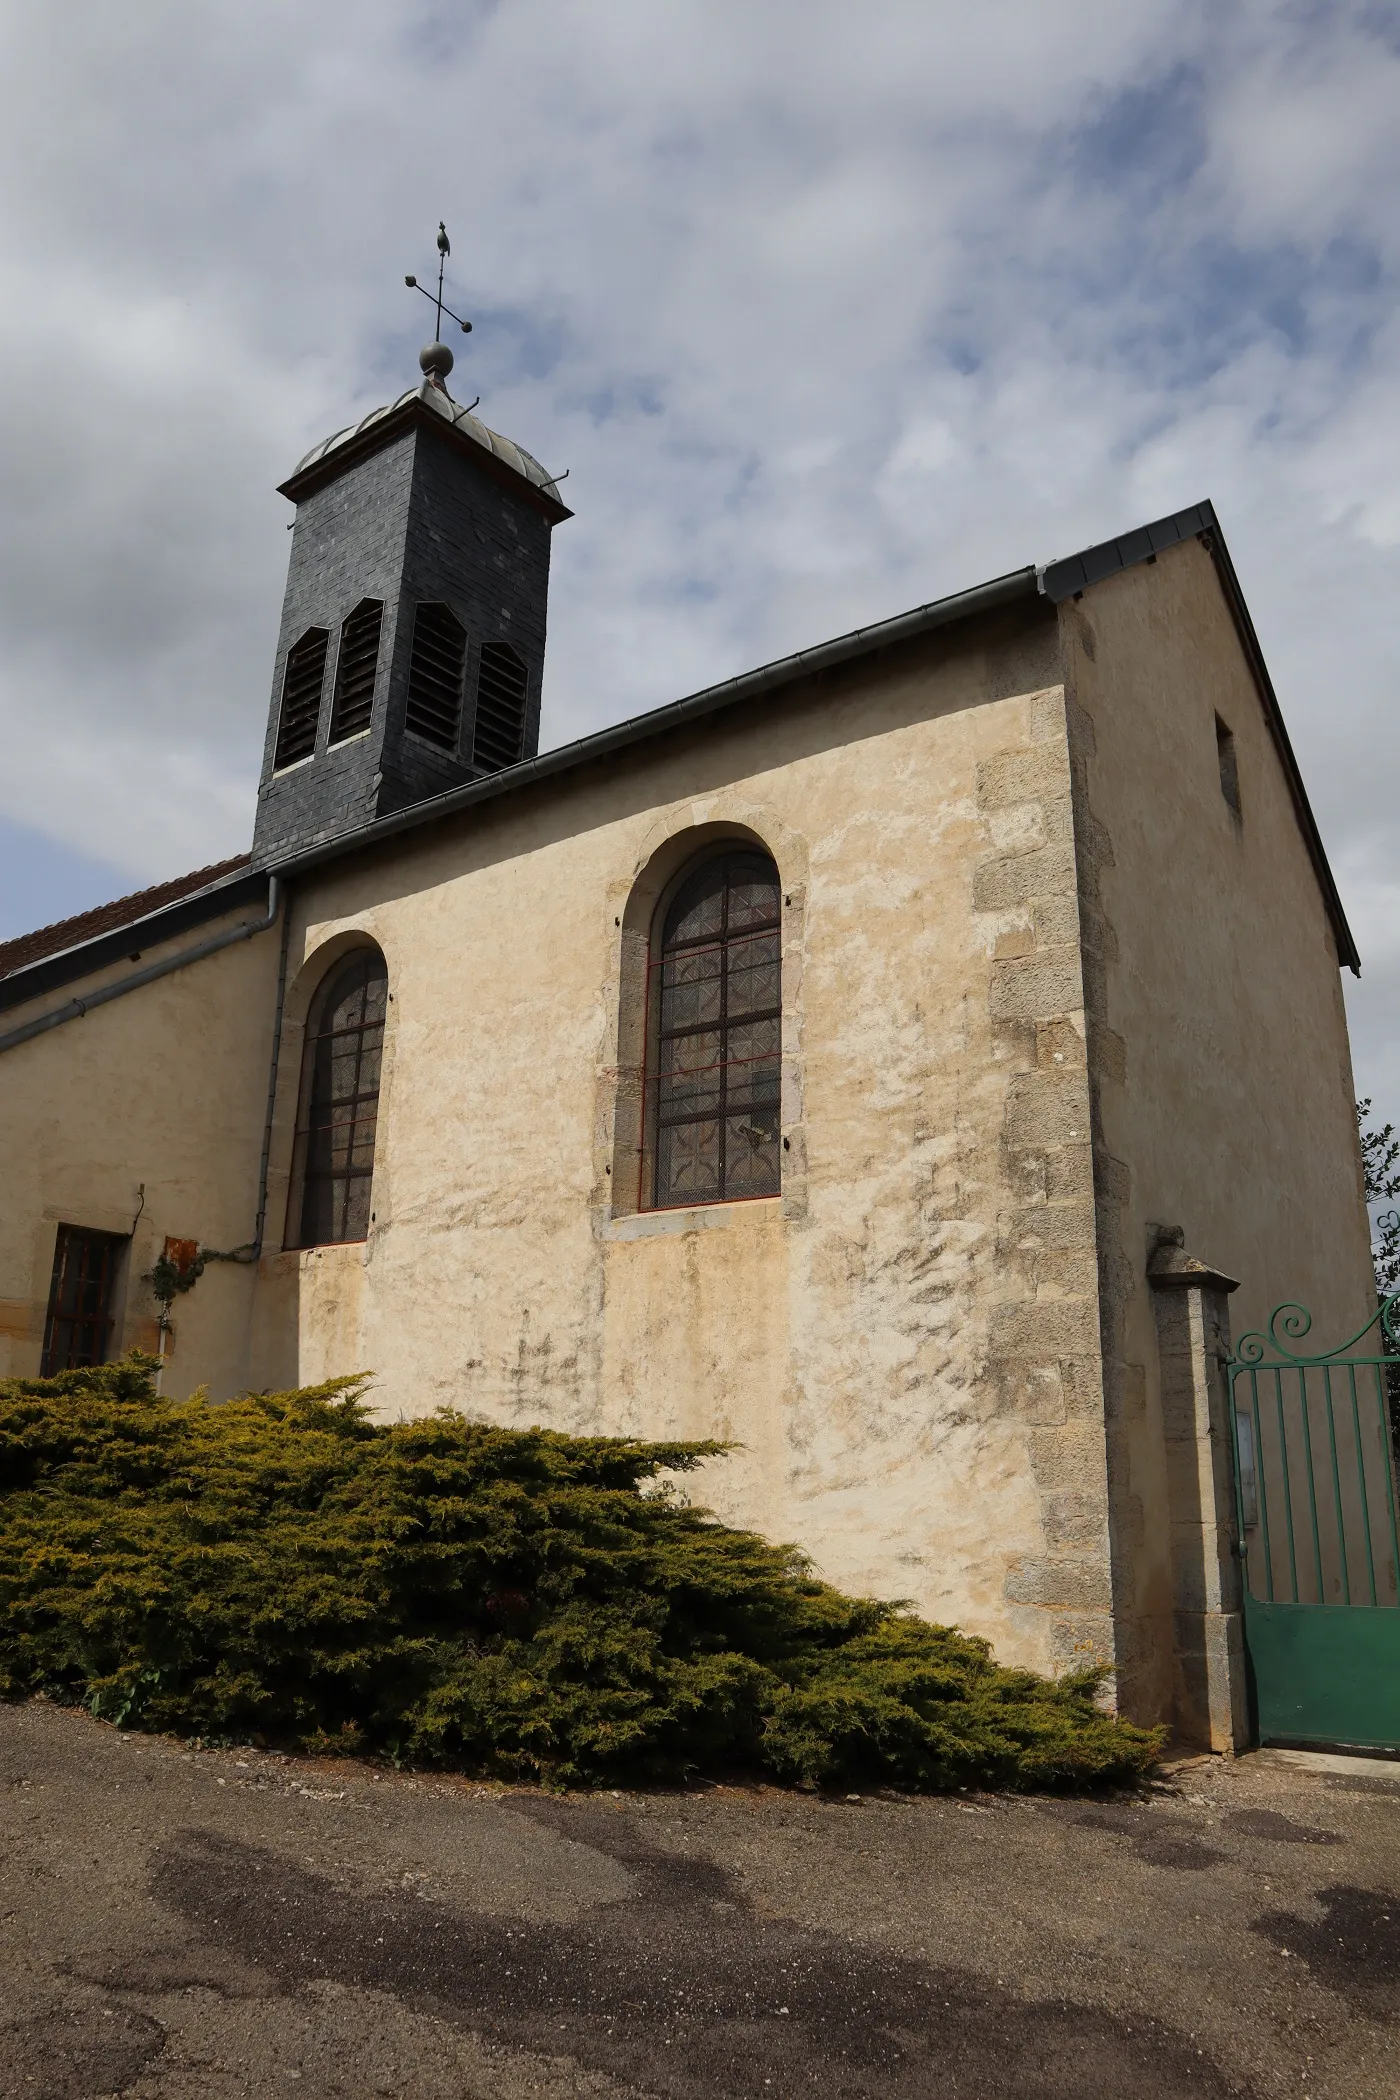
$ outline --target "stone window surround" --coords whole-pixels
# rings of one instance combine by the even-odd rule
[[[664,1235],[744,1218],[755,1223],[806,1216],[807,1196],[801,1074],[801,982],[809,859],[808,844],[769,809],[737,794],[726,793],[672,807],[649,826],[625,887],[619,883],[605,901],[611,917],[611,976],[603,991],[612,1030],[598,1078],[597,1143],[595,1149],[595,1222],[602,1236],[611,1239]],[[781,899],[782,1045],[780,1127],[783,1148],[780,1196],[731,1199],[684,1208],[653,1209],[640,1201],[645,1164],[642,1156],[646,1051],[650,1027],[648,965],[653,938],[675,890],[700,858],[729,844],[748,845],[768,854],[778,869]]]

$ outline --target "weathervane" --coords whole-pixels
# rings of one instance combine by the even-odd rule
[[[409,273],[405,278],[406,287],[418,290],[435,305],[435,337],[433,343],[420,353],[420,364],[424,371],[436,378],[440,384],[451,370],[454,362],[450,349],[441,342],[441,320],[444,312],[466,333],[471,332],[473,324],[454,313],[443,301],[443,286],[445,263],[450,253],[450,244],[444,224],[440,221],[437,237],[439,268],[436,295],[418,282],[417,277]]]

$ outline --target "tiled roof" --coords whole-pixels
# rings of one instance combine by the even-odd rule
[[[206,887],[250,863],[250,855],[243,853],[89,910],[0,944],[0,978],[107,932],[115,931]]]

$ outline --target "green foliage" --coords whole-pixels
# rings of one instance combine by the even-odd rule
[[[1367,1202],[1369,1207],[1394,1203],[1400,1196],[1400,1139],[1390,1124],[1371,1127],[1372,1103],[1368,1097],[1356,1103]],[[1400,1289],[1400,1215],[1393,1207],[1372,1218],[1372,1249],[1378,1296],[1383,1299]]]
[[[1400,1291],[1400,1211],[1394,1207],[1400,1195],[1400,1138],[1390,1124],[1372,1126],[1372,1102],[1369,1097],[1356,1102],[1367,1206],[1371,1216],[1371,1248],[1378,1300],[1382,1302]],[[1387,1392],[1392,1440],[1400,1453],[1400,1363],[1386,1366]],[[1378,1337],[1379,1345],[1389,1354],[1396,1350],[1396,1336],[1387,1330]]]
[[[660,1476],[686,1472],[720,1447],[501,1430],[448,1412],[386,1428],[368,1420],[354,1382],[221,1404],[164,1401],[154,1393],[148,1358],[42,1380],[0,1382],[0,1695],[69,1697],[126,1726],[353,1751],[552,1784],[613,1784],[735,1769],[809,1786],[1076,1786],[1128,1778],[1152,1764],[1158,1738],[1099,1712],[1095,1672],[1053,1682],[996,1666],[986,1645],[882,1603],[849,1598],[814,1578],[800,1555],[689,1508]]]

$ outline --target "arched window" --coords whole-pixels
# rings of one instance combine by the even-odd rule
[[[773,861],[757,850],[735,847],[705,861],[685,878],[665,915],[649,1003],[652,1016],[644,1157],[650,1155],[651,1204],[663,1208],[779,1193],[781,1020],[779,877]]]
[[[309,1246],[365,1240],[368,1233],[387,990],[387,968],[377,948],[360,948],[332,968],[312,1004],[308,1024],[296,1142],[295,1225],[288,1243]]]

